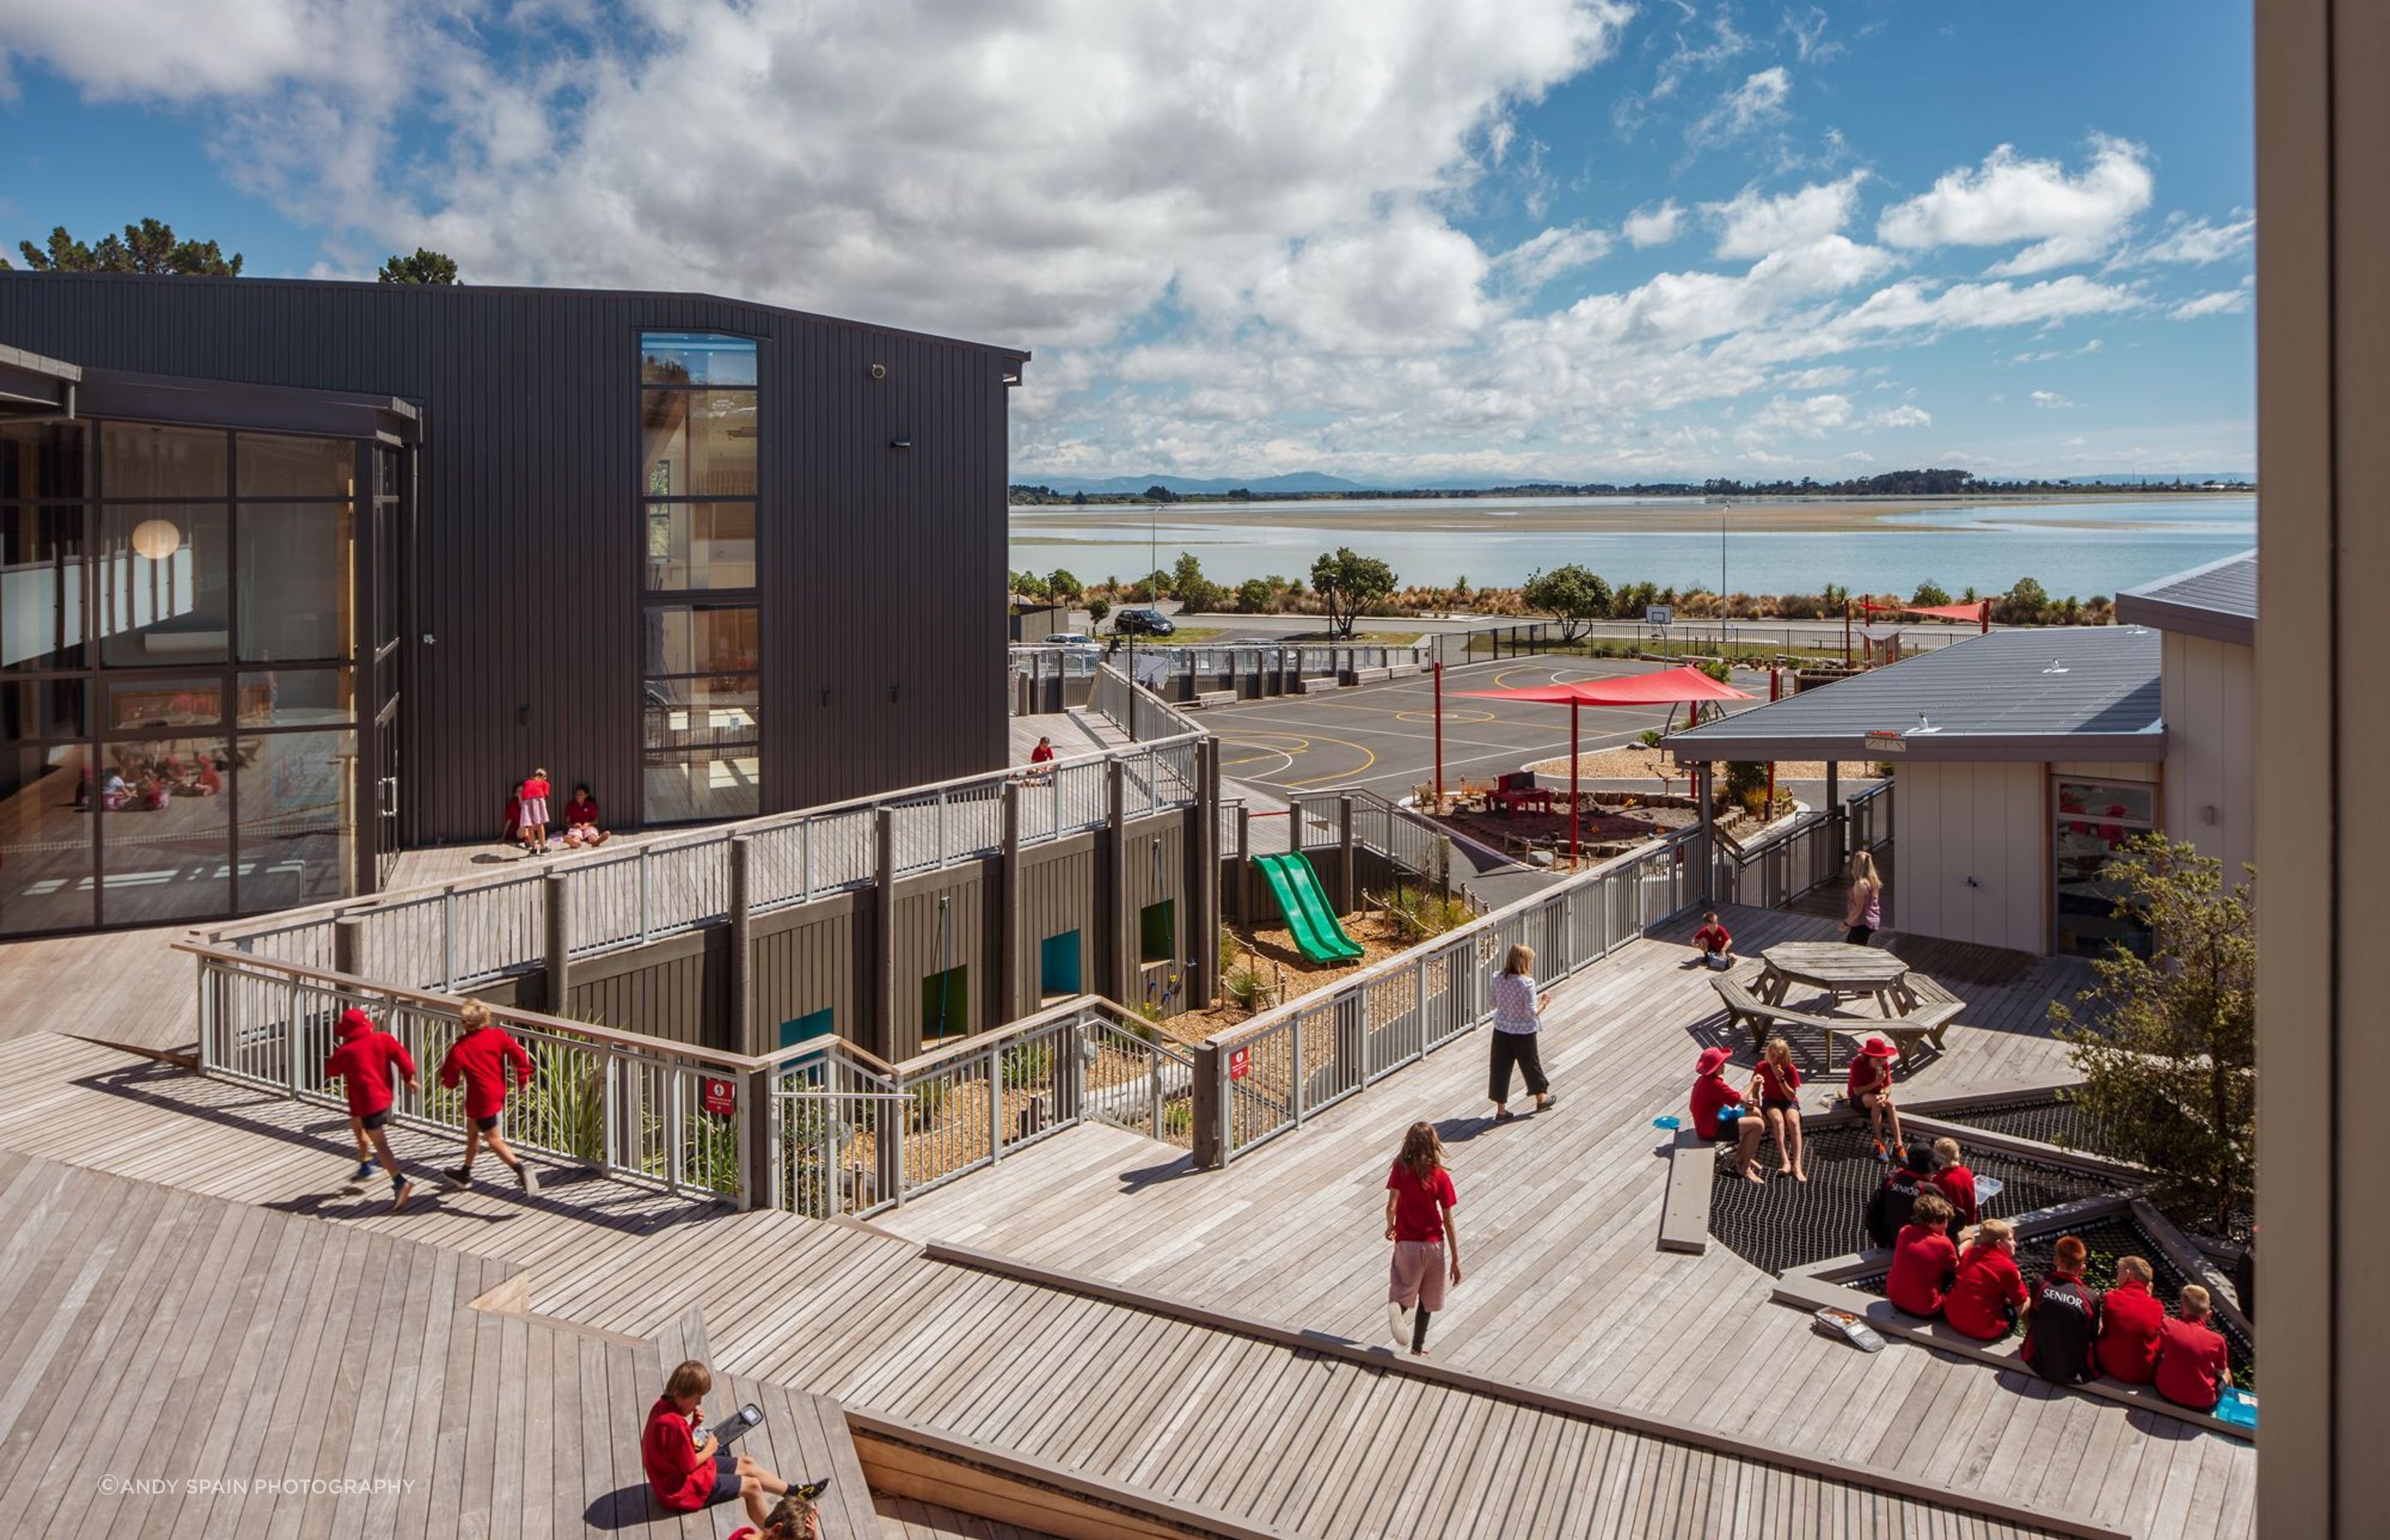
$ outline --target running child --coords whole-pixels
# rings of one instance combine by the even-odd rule
[[[392,1182],[392,1212],[404,1209],[412,1195],[413,1186],[399,1166],[385,1132],[393,1100],[391,1075],[394,1068],[409,1090],[421,1090],[416,1063],[397,1037],[378,1029],[366,1011],[353,1007],[343,1012],[337,1028],[339,1046],[324,1065],[326,1078],[342,1080],[358,1161],[354,1180],[369,1179],[377,1159]]]
[[[1846,1098],[1868,1112],[1876,1160],[1889,1163],[1891,1150],[1905,1148],[1893,1098],[1893,1059],[1896,1051],[1892,1044],[1880,1036],[1870,1036],[1850,1064],[1846,1084]]]
[[[444,1173],[458,1187],[470,1187],[472,1163],[480,1145],[485,1141],[496,1158],[513,1170],[525,1195],[537,1195],[538,1183],[531,1168],[511,1150],[499,1128],[508,1093],[508,1072],[511,1063],[515,1086],[528,1085],[534,1073],[534,1063],[520,1043],[496,1024],[487,1004],[469,1000],[460,1012],[464,1033],[450,1047],[438,1071],[441,1085],[454,1089],[462,1081],[465,1086],[466,1144],[462,1164]]]

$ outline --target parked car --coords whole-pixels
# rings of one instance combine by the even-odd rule
[[[1120,611],[1113,619],[1114,632],[1123,635],[1137,635],[1163,636],[1173,635],[1176,631],[1176,622],[1154,609],[1130,609]]]
[[[1085,648],[1096,645],[1089,635],[1073,632],[1053,632],[1043,638],[1045,645],[1058,647],[1071,647]]]

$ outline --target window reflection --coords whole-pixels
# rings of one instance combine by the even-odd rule
[[[228,475],[227,435],[218,430],[109,423],[100,430],[101,495],[109,499],[221,498],[226,494]]]
[[[228,519],[224,505],[107,505],[102,513],[96,620],[104,664],[121,666],[224,660],[227,653],[230,575]]]
[[[752,587],[755,584],[755,507],[752,502],[655,503],[648,504],[647,545],[648,587],[654,592]]]
[[[0,423],[0,502],[58,498],[77,499],[84,494],[84,436],[81,423]]]
[[[645,397],[646,493],[651,497],[750,495],[756,492],[757,430],[753,391],[649,391]]]
[[[353,441],[246,433],[239,435],[237,447],[238,494],[246,496],[289,496],[337,498],[349,496],[354,474],[356,445]]]
[[[91,802],[94,792],[88,749],[80,745],[0,750],[0,935],[87,927],[95,922]]]
[[[32,670],[71,669],[84,667],[84,516],[81,507],[45,507],[0,504],[0,668]]]
[[[148,924],[226,912],[231,902],[225,776],[238,762],[221,737],[201,734],[105,744],[93,802],[101,824],[101,919],[109,925]]]
[[[348,657],[353,642],[351,504],[244,504],[239,510],[239,648],[242,661],[323,660]]]
[[[650,675],[741,673],[755,670],[760,660],[758,610],[752,608],[722,608],[659,606],[646,611],[645,672]]]
[[[243,739],[244,758],[237,772],[237,846],[240,873],[240,905],[247,912],[318,903],[349,892],[356,821],[353,816],[355,739],[353,731],[283,734]]]

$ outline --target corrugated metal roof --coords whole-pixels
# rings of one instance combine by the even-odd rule
[[[2253,549],[2120,593],[2116,599],[2118,621],[2248,646],[2253,645],[2257,610],[2257,552]]]
[[[1992,633],[1739,713],[1667,739],[1679,758],[1691,760],[1880,759],[1889,756],[1866,743],[1870,732],[1899,732],[1908,759],[1940,762],[2040,761],[2057,759],[2153,762],[2164,758],[2160,679],[2162,639],[2154,630],[2128,626],[2024,628]]]

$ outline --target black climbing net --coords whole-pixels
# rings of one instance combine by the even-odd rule
[[[2088,1110],[2077,1104],[2053,1097],[2044,1100],[1953,1111],[1935,1111],[1938,1120],[2104,1157],[2118,1158],[2118,1152]]]
[[[2016,1262],[2029,1287],[2052,1266],[2055,1245],[2062,1234],[2072,1234],[2085,1242],[2088,1255],[2085,1277],[2093,1287],[2103,1289],[2114,1280],[2116,1258],[2138,1254],[2152,1264],[2153,1294],[2171,1308],[2184,1284],[2196,1281],[2174,1265],[2164,1248],[2139,1224],[2128,1218],[2116,1217],[2017,1240]],[[2209,1325],[2225,1336],[2236,1385],[2255,1390],[2254,1343],[2220,1315],[2211,1316]],[[1880,1296],[1884,1292],[1884,1274],[1877,1273],[1845,1280],[1846,1287]]]
[[[1871,1141],[1863,1124],[1808,1131],[1805,1161],[1810,1179],[1805,1185],[1774,1174],[1779,1160],[1773,1140],[1762,1140],[1758,1165],[1770,1177],[1763,1187],[1743,1179],[1735,1169],[1732,1144],[1721,1145],[1714,1177],[1710,1226],[1713,1235],[1741,1258],[1778,1276],[1791,1268],[1860,1251],[1869,1245],[1864,1224],[1866,1206],[1889,1168],[1873,1158]],[[2088,1174],[2021,1161],[1985,1149],[1969,1149],[1966,1161],[1978,1176],[1995,1176],[2006,1186],[2000,1194],[1983,1205],[1986,1217],[2012,1217],[2070,1200],[2115,1192],[2116,1187]]]

